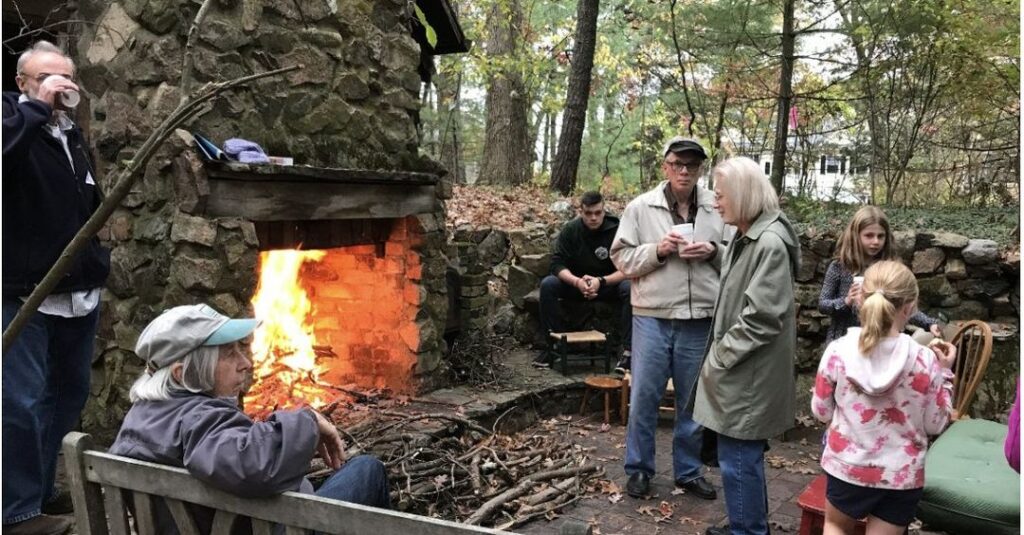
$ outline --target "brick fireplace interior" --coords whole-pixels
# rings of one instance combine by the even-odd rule
[[[433,189],[435,175],[370,173],[336,170],[300,181],[286,168],[260,171],[259,177],[234,166],[210,169],[211,204],[205,208],[214,215],[242,212],[254,223],[259,244],[258,283],[252,300],[254,312],[263,322],[254,335],[253,350],[254,365],[253,384],[244,400],[245,411],[257,418],[279,408],[307,404],[322,406],[347,397],[348,392],[378,389],[404,394],[414,393],[422,384],[416,375],[428,367],[441,330],[424,308],[426,290],[424,263],[441,252],[425,246],[424,230],[418,216],[439,211]],[[434,286],[445,284],[443,271]],[[305,212],[306,218],[294,217]]]

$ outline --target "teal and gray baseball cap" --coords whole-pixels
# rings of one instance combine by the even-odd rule
[[[247,338],[259,325],[261,321],[251,318],[231,319],[205,304],[174,307],[164,312],[150,323],[139,336],[135,349],[136,354],[147,362],[147,369],[155,371],[183,358],[198,347],[223,345]]]

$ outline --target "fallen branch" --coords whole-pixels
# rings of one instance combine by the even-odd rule
[[[488,501],[463,522],[472,525],[477,525],[491,517],[503,505],[526,494],[535,484],[552,479],[574,476],[598,471],[600,467],[596,464],[589,464],[577,467],[564,468],[539,472],[529,476],[514,487]]]

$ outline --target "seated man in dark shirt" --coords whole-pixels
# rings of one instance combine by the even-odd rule
[[[629,368],[631,341],[632,313],[630,302],[630,283],[615,267],[610,258],[609,251],[618,228],[619,218],[605,212],[603,198],[599,192],[590,191],[583,194],[580,200],[579,216],[568,222],[559,233],[551,260],[551,274],[542,280],[540,288],[540,320],[543,333],[564,332],[564,323],[558,304],[559,299],[586,300],[606,300],[618,302],[621,308],[620,332],[623,342],[622,356],[616,366],[616,373],[625,373]],[[550,352],[543,352],[534,362],[534,366],[547,367],[550,363]]]

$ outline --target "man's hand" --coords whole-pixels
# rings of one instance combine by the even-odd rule
[[[52,108],[56,108],[56,101],[59,93],[70,90],[79,90],[78,86],[73,82],[62,76],[56,75],[51,75],[44,80],[39,86],[35,99],[45,102]]]
[[[941,327],[937,323],[930,325],[929,330],[932,335],[937,338],[942,338],[944,334]]]
[[[590,300],[596,298],[600,285],[600,280],[596,277],[589,275],[585,275],[580,278],[580,282],[579,286],[584,298]]]
[[[318,451],[327,465],[334,469],[340,468],[345,459],[345,445],[338,432],[337,428],[324,416],[317,410],[310,408],[310,410],[315,416],[319,433],[319,438],[317,446]]]
[[[716,248],[711,242],[692,242],[687,244],[680,250],[679,254],[680,258],[687,260],[697,260],[702,261],[711,257],[716,252]]]
[[[668,257],[673,254],[678,254],[681,245],[688,243],[682,236],[671,231],[666,234],[658,244],[657,249],[657,253],[658,257],[663,259]]]

